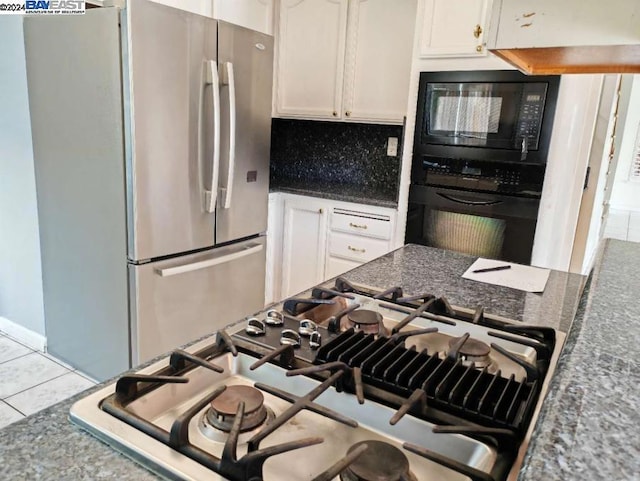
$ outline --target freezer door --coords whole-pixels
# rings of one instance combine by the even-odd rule
[[[217,124],[215,112],[219,112],[216,56],[217,46],[217,23],[213,20],[146,0],[135,0],[123,12],[123,52],[125,108],[128,206],[128,258],[137,261],[196,250],[214,245],[215,206],[210,206],[214,156]]]
[[[265,237],[258,237],[244,242],[217,248],[199,253],[142,265],[129,265],[131,291],[132,343],[132,356],[134,365],[138,364],[179,346],[220,329],[264,307],[265,257]]]
[[[273,62],[273,37],[223,22],[218,23],[218,52],[221,106],[220,171],[216,218],[216,243],[222,243],[267,231],[267,213],[270,145],[272,80]]]

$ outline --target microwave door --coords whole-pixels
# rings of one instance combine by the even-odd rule
[[[545,163],[547,155],[559,82],[559,76],[527,77],[518,72],[504,71],[475,71],[471,72],[421,72],[417,110],[420,121],[416,123],[415,150],[419,154],[445,158],[533,163]]]

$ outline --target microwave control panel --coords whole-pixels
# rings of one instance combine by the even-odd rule
[[[538,145],[546,96],[547,87],[546,83],[531,83],[524,85],[522,97],[516,130],[515,143],[514,147],[520,149],[524,152],[531,150],[538,150]]]

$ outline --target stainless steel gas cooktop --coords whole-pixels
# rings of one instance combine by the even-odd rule
[[[70,411],[73,421],[159,475],[179,480],[286,481],[359,481],[500,480],[515,479],[563,340],[555,330],[528,326],[484,313],[482,308],[468,309],[450,305],[445,298],[427,294],[406,298],[399,287],[380,292],[338,279],[332,288],[315,288],[308,297],[291,299],[183,351],[178,350],[153,365],[127,376],[76,403]]]

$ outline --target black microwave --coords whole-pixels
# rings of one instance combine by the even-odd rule
[[[426,156],[453,159],[461,159],[542,164],[546,162],[559,85],[560,76],[527,76],[517,71],[453,71],[449,72],[421,72],[420,77],[414,145],[414,156]]]

